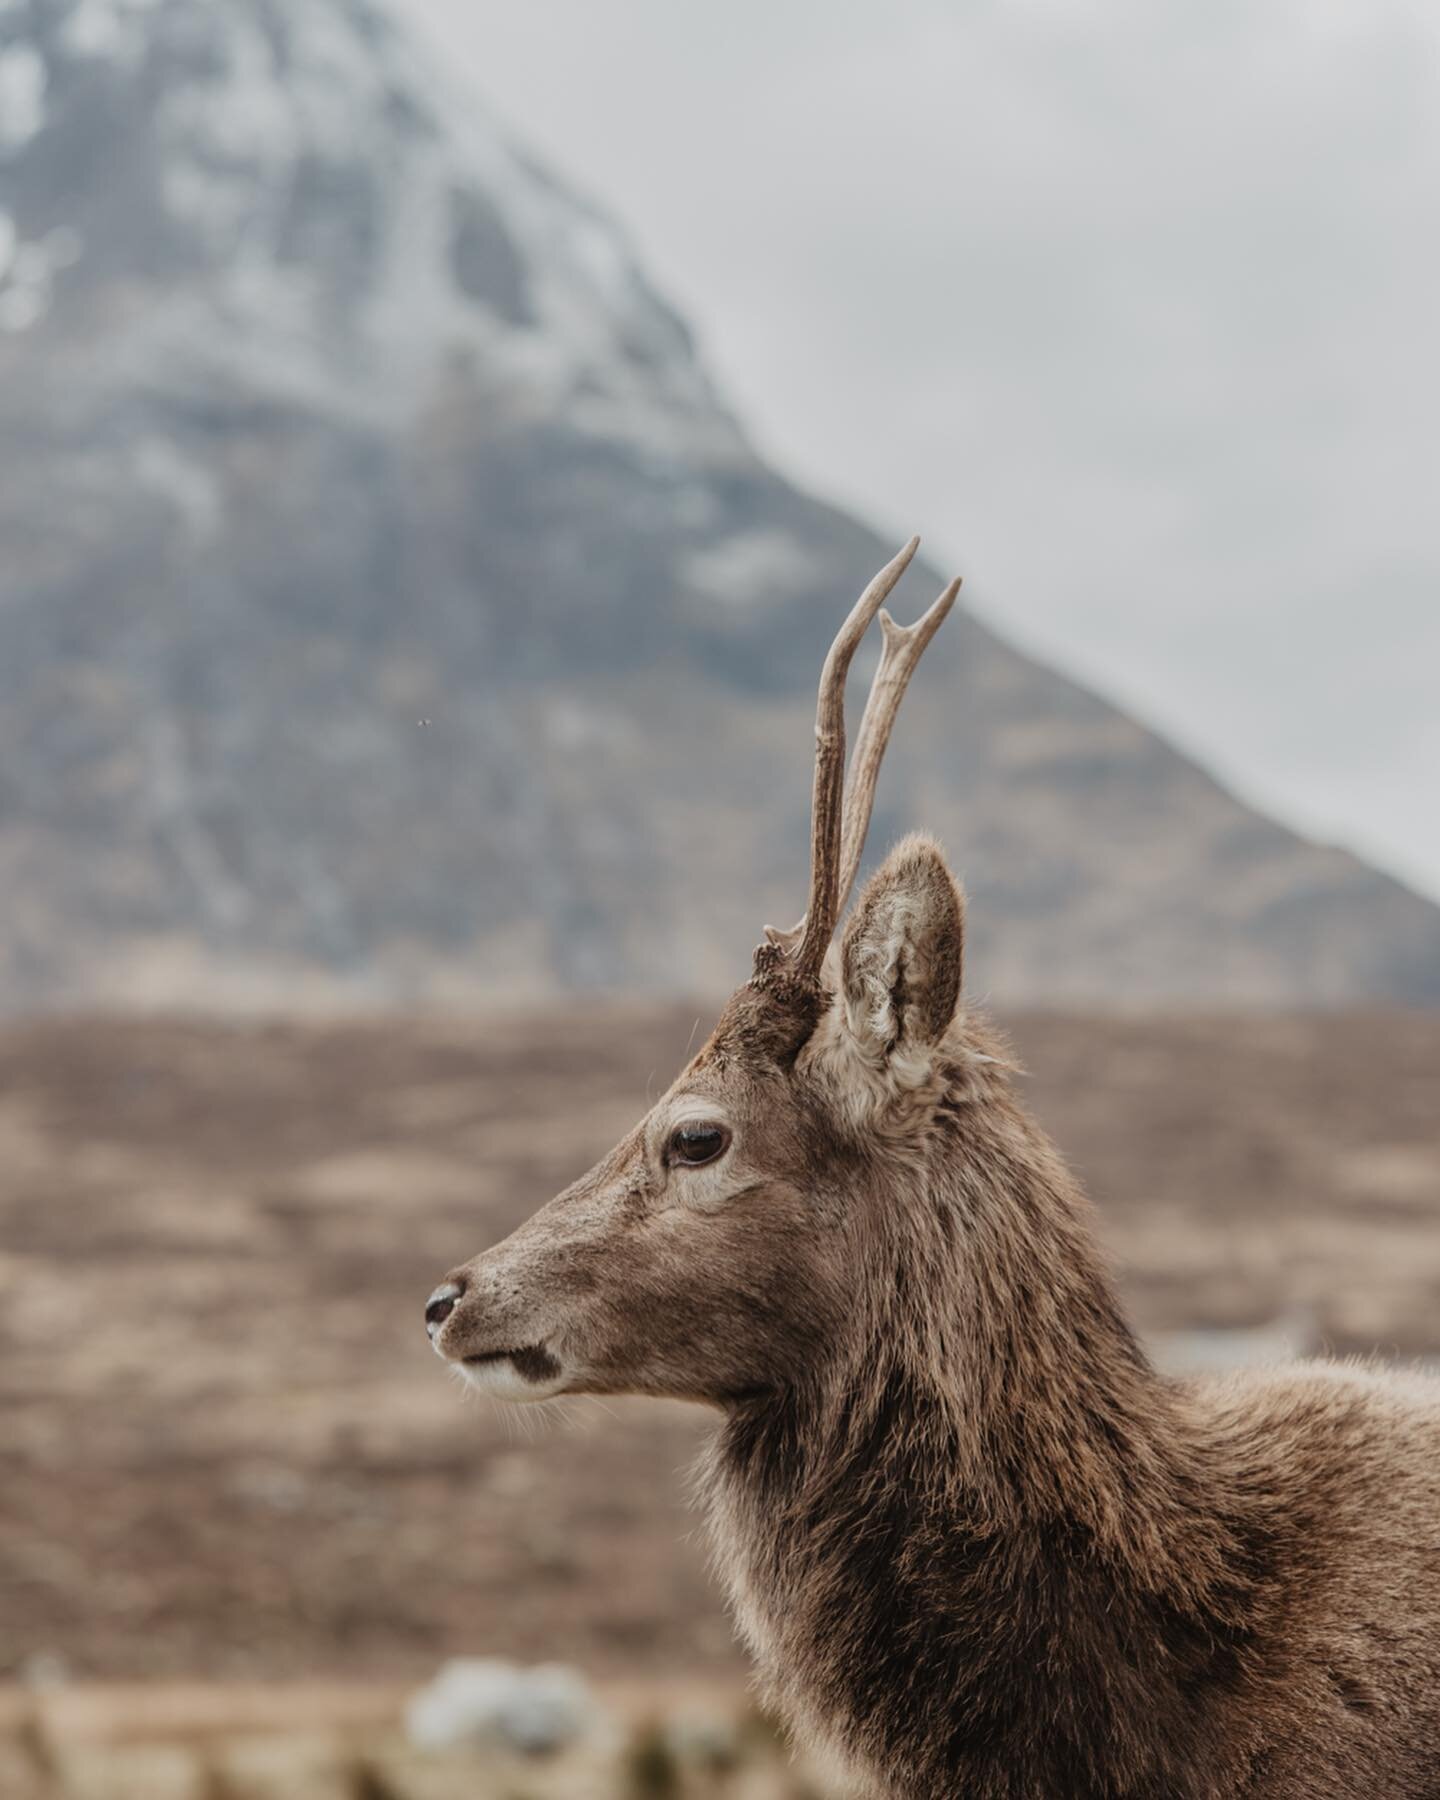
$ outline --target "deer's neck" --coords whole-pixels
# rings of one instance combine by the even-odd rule
[[[953,1141],[926,1186],[858,1245],[855,1330],[806,1389],[737,1409],[720,1433],[708,1467],[716,1542],[740,1620],[780,1706],[815,1733],[840,1742],[894,1794],[1184,1794],[1222,1751],[1205,1696],[1239,1683],[1256,1599],[1252,1581],[1260,1532],[1226,1496],[1209,1447],[1197,1442],[1168,1386],[1150,1370],[1121,1314],[1092,1242],[1085,1203],[1042,1137],[1005,1099],[955,1108],[944,1124]]]

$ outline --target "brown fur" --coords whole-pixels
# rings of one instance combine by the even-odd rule
[[[1152,1370],[1118,1307],[1079,1187],[1013,1095],[1005,1048],[958,1000],[963,903],[935,845],[910,839],[873,878],[819,981],[794,980],[780,959],[762,955],[701,1054],[613,1154],[506,1241],[453,1273],[459,1298],[436,1336],[440,1352],[506,1393],[638,1391],[707,1401],[723,1415],[699,1475],[719,1567],[769,1695],[800,1731],[838,1746],[874,1793],[918,1800],[1230,1800],[1436,1800],[1440,1795],[1440,1388],[1419,1378],[1317,1363],[1221,1380],[1172,1381]],[[712,1167],[673,1166],[666,1158],[677,1118],[715,1120],[732,1134]]]

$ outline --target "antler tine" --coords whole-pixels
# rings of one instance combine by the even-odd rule
[[[818,976],[837,919],[842,837],[842,803],[845,763],[844,687],[853,655],[875,615],[903,575],[920,543],[914,538],[872,579],[835,637],[823,665],[817,702],[816,725],[816,758],[812,804],[810,895],[807,910],[798,925],[788,932],[765,927],[766,940],[787,953],[787,959],[798,975]]]
[[[926,648],[953,606],[962,584],[958,576],[948,585],[926,613],[910,627],[899,627],[885,609],[878,614],[883,636],[883,648],[855,744],[845,784],[841,861],[836,910],[836,920],[843,914],[856,877],[870,823],[879,771],[897,713],[912,675]]]

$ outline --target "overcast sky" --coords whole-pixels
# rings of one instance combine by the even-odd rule
[[[789,475],[901,537],[918,528],[940,562],[964,570],[971,604],[1004,631],[1157,724],[1241,791],[1321,837],[1348,843],[1440,897],[1440,14],[1428,0],[773,0],[680,5],[670,0],[399,0],[535,149],[626,224],[654,278],[697,327],[708,361],[764,451]]]

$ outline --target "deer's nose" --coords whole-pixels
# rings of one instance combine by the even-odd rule
[[[465,1292],[464,1282],[452,1279],[441,1284],[430,1296],[425,1307],[425,1315],[427,1334],[433,1340],[453,1311],[456,1304]]]

